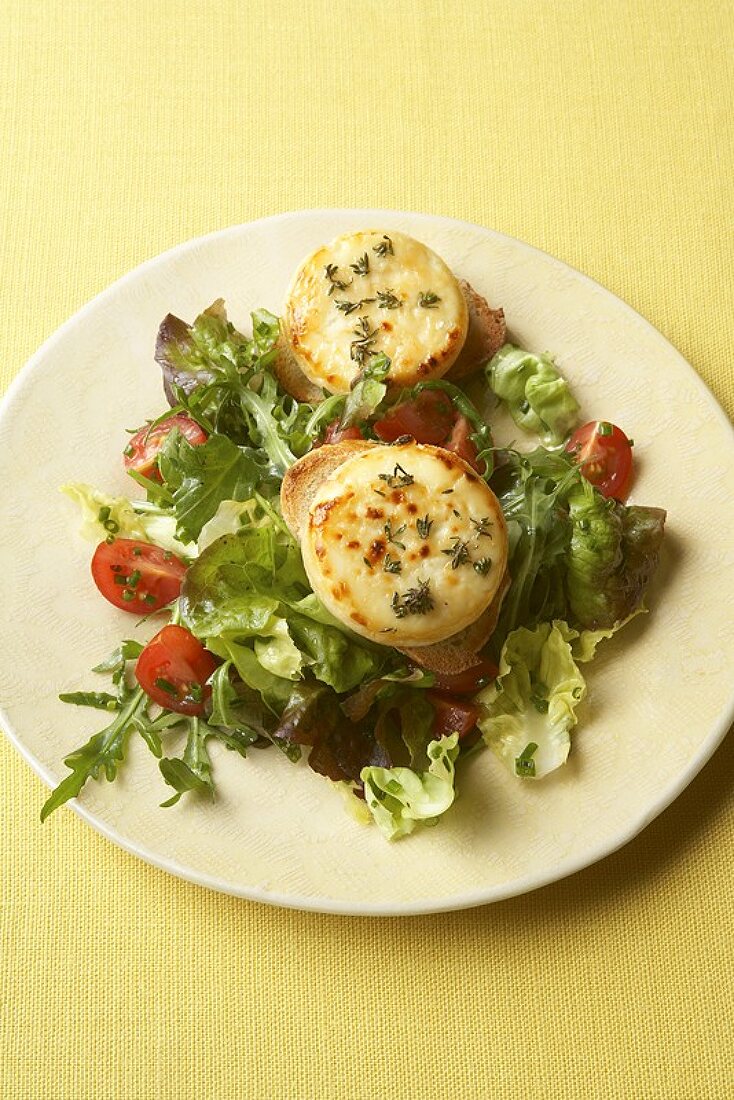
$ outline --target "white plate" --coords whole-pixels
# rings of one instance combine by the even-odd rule
[[[1,645],[0,697],[6,731],[37,773],[51,786],[65,773],[62,758],[105,722],[102,714],[61,705],[57,692],[103,685],[88,671],[124,637],[136,633],[133,619],[99,599],[89,574],[90,545],[79,539],[77,515],[56,489],[65,480],[83,480],[119,493],[130,490],[120,468],[124,431],[163,409],[159,370],[151,359],[157,326],[168,311],[189,319],[222,295],[237,326],[247,326],[249,309],[262,305],[278,313],[291,273],[306,252],[346,230],[369,227],[403,230],[427,242],[506,314],[514,339],[533,350],[552,350],[587,414],[617,421],[635,440],[638,471],[633,500],[669,509],[664,560],[649,595],[652,614],[636,620],[587,667],[589,690],[567,766],[539,784],[517,781],[486,751],[459,770],[459,799],[439,826],[394,844],[346,815],[340,794],[304,766],[293,766],[277,752],[252,752],[246,762],[216,745],[211,749],[219,796],[214,804],[184,799],[173,809],[157,808],[169,792],[144,744],[134,740],[121,777],[112,784],[90,782],[73,808],[95,828],[131,852],[185,879],[248,898],[306,909],[359,914],[417,913],[472,906],[528,891],[584,867],[624,844],[673,800],[709,758],[733,719],[734,644],[730,486],[734,483],[734,441],[730,425],[703,383],[667,341],[627,306],[585,276],[522,243],[467,223],[423,215],[369,210],[296,212],[232,228],[185,244],[137,268],[82,309],[39,350],[11,387],[0,417]]]

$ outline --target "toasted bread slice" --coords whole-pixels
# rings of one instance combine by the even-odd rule
[[[443,641],[426,646],[408,648],[399,650],[416,664],[430,671],[451,675],[462,672],[476,665],[480,659],[480,652],[490,638],[496,627],[503,600],[511,583],[510,572],[506,571],[502,581],[492,601],[483,614],[471,626]]]
[[[308,520],[310,506],[320,485],[349,458],[376,445],[367,441],[346,440],[339,443],[325,445],[306,454],[286,472],[281,489],[281,508],[284,520],[295,538],[299,540]],[[510,584],[510,572],[506,572],[492,601],[479,618],[467,628],[441,642],[399,650],[415,663],[429,670],[449,674],[458,673],[478,663],[480,652],[494,631],[504,597]]]
[[[309,452],[288,469],[283,479],[280,496],[282,515],[289,529],[296,539],[300,541],[302,531],[308,520],[309,510],[317,489],[342,463],[355,454],[363,452],[375,445],[369,441],[345,440],[338,443],[324,445]]]
[[[286,339],[281,331],[276,347],[277,357],[273,365],[273,371],[283,389],[299,401],[314,404],[321,402],[324,398],[324,392],[309,380],[303,372],[291,352]]]
[[[506,340],[506,327],[503,309],[492,309],[484,298],[475,291],[467,281],[461,279],[459,283],[468,307],[469,322],[468,333],[461,351],[455,362],[445,376],[449,381],[458,381],[474,373],[496,353]]]

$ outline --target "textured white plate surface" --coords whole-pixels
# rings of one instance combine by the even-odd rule
[[[252,752],[247,760],[211,747],[218,793],[215,804],[185,799],[171,810],[157,806],[169,793],[146,746],[135,739],[119,780],[89,784],[73,808],[107,837],[148,861],[198,883],[249,898],[307,909],[362,914],[418,913],[476,905],[530,890],[594,862],[633,837],[692,780],[724,735],[733,717],[734,631],[732,508],[734,437],[728,421],[696,374],[657,331],[609,292],[551,257],[494,232],[445,218],[372,210],[299,212],[243,225],[182,245],[135,270],[86,306],[46,343],[16,379],[0,410],[0,607],[0,699],[4,729],[43,780],[54,785],[65,772],[63,757],[104,723],[103,713],[64,706],[57,692],[105,685],[88,671],[125,636],[145,637],[132,618],[99,599],[89,573],[90,545],[80,540],[75,510],[56,490],[66,480],[83,480],[117,493],[131,490],[120,469],[124,431],[163,409],[160,375],[152,356],[157,325],[168,311],[189,319],[221,295],[235,324],[246,328],[250,309],[262,305],[278,313],[293,269],[307,252],[341,232],[368,227],[403,230],[427,242],[506,314],[513,337],[529,349],[552,351],[582,404],[583,418],[602,417],[618,423],[635,439],[638,474],[631,500],[669,509],[664,558],[648,599],[654,613],[638,618],[585,669],[589,686],[568,766],[538,784],[515,780],[488,751],[460,768],[458,801],[440,824],[393,845],[346,814],[338,791],[274,751]]]

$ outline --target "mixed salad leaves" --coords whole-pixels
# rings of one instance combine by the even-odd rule
[[[541,442],[530,452],[495,446],[489,423],[463,388],[443,380],[424,382],[398,394],[388,392],[389,358],[377,354],[367,361],[352,392],[308,405],[283,392],[274,372],[280,333],[278,318],[263,309],[253,312],[251,337],[233,328],[220,299],[189,324],[169,314],[161,324],[155,349],[169,409],[131,435],[123,453],[124,468],[146,496],[116,498],[83,484],[66,485],[63,490],[83,510],[83,533],[97,542],[91,574],[104,598],[133,616],[166,615],[167,621],[147,646],[128,638],[93,672],[110,677],[112,690],[64,693],[62,701],[108,711],[109,724],[65,760],[70,770],[43,807],[42,818],[79,793],[88,779],[115,778],[131,737],[141,735],[172,794],[162,804],[169,807],[185,795],[214,795],[215,779],[208,746],[217,741],[242,756],[272,746],[343,787],[353,808],[394,839],[435,821],[453,804],[456,761],[484,742],[520,780],[539,779],[565,762],[586,686],[578,665],[593,657],[597,645],[641,610],[645,587],[658,562],[665,512],[624,504],[632,476],[632,443],[618,427],[602,421],[575,430],[579,407],[552,359],[506,344],[483,369],[484,390],[505,404],[519,429],[533,433]],[[457,452],[486,478],[501,504],[509,529],[511,582],[490,644],[475,667],[456,675],[440,675],[412,666],[400,652],[357,636],[331,615],[310,588],[297,545],[279,512],[279,488],[285,470],[310,449],[348,438],[368,438],[390,443],[407,436]],[[184,734],[181,755],[168,755],[174,734]]]

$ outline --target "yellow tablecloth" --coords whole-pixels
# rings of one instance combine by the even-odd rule
[[[3,312],[0,328],[0,382],[6,385],[42,340],[90,297],[137,263],[191,236],[282,210],[319,206],[383,206],[455,215],[521,237],[582,269],[630,302],[673,341],[733,413],[732,310],[734,176],[733,9],[728,0],[559,0],[295,2],[291,0],[5,0],[0,19],[0,266]],[[233,900],[175,880],[116,849],[67,810],[40,828],[41,783],[5,741],[0,744],[1,937],[0,1095],[8,1100],[148,1100],[152,1098],[549,1098],[719,1098],[734,1095],[732,1027],[732,877],[734,746],[726,743],[682,797],[626,849],[575,877],[526,897],[474,911],[418,919],[369,920],[304,915]]]

